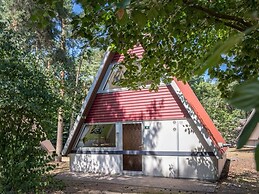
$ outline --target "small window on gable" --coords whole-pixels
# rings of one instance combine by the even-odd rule
[[[116,147],[116,129],[115,124],[98,124],[94,125],[87,125],[84,130],[88,133],[83,133],[80,139],[77,147]]]
[[[110,66],[108,69],[100,87],[98,92],[101,93],[116,91],[127,90],[127,88],[120,86],[117,84],[120,80],[124,78],[124,73],[126,72],[126,68],[124,65],[116,64],[110,64]],[[149,88],[150,86],[153,82],[152,78],[151,78],[148,80],[143,81],[136,78],[135,83],[137,86],[134,85],[135,89],[136,87],[143,88]],[[140,74],[142,68],[138,61],[136,61],[132,63]],[[144,72],[142,77],[145,77],[145,72]]]
[[[125,74],[126,68],[123,66],[118,65],[114,66],[111,70],[111,72],[104,86],[103,90],[110,90],[120,88],[122,87],[115,84],[118,82],[122,77],[123,79],[124,72]]]

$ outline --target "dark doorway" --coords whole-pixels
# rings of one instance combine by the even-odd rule
[[[135,123],[137,124],[123,124],[123,149],[124,151],[131,150],[139,151],[142,150],[142,137],[141,124],[139,123]],[[123,170],[136,171],[142,171],[142,155],[139,154],[137,155],[123,154]]]

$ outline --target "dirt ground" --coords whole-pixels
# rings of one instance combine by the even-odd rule
[[[259,172],[255,171],[254,153],[254,149],[247,149],[237,150],[234,148],[230,148],[228,151],[227,157],[230,161],[230,165],[229,170],[228,177],[220,180],[217,183],[216,189],[214,193],[259,193]],[[61,181],[57,180],[57,185],[61,186],[54,189],[49,189],[48,193],[62,194],[65,193],[98,193],[102,194],[127,193],[199,193],[197,192],[187,192],[175,190],[159,188],[143,187],[127,185],[117,184],[111,184],[98,182],[98,183],[92,181],[90,182],[85,182],[71,178],[71,180]],[[69,166],[68,161],[61,162],[59,165],[52,173],[54,175],[69,171]]]
[[[259,173],[255,169],[254,150],[252,149],[244,149],[238,150],[231,148],[230,148],[227,155],[228,159],[230,159],[230,166],[228,176],[227,178],[220,181],[219,180],[218,187],[218,193],[259,193]]]

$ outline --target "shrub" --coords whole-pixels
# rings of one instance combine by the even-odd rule
[[[19,40],[14,38],[15,34],[7,30],[0,29],[0,193],[10,192],[11,193],[38,192],[44,186],[48,184],[49,180],[44,178],[44,174],[53,167],[47,164],[51,158],[45,155],[47,154],[40,147],[40,141],[46,139],[50,133],[52,124],[54,120],[58,104],[57,99],[53,93],[49,81],[42,70],[36,64],[36,60],[31,54],[21,50],[18,46]]]

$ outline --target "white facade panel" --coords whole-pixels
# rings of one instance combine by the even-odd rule
[[[207,152],[212,150],[208,145],[204,138],[200,132],[192,121],[193,120],[187,119],[189,120],[182,120],[178,121],[179,138],[179,151],[183,151],[202,152]]]
[[[172,120],[168,121],[145,121],[144,124],[143,140],[144,146],[143,144],[143,149],[149,151],[177,151],[177,125],[177,121],[173,121]]]
[[[178,166],[177,157],[175,156],[143,156],[143,174],[149,176],[155,176],[170,177],[177,178],[178,176]]]
[[[215,156],[209,157],[189,156],[191,157],[179,157],[179,178],[195,178],[205,180],[213,180],[217,179],[218,175],[218,171],[217,167],[218,165],[217,160]]]
[[[212,148],[208,144],[204,137],[194,124],[191,119],[183,119],[179,120],[153,121],[143,121],[142,130],[142,140],[143,144],[141,152],[143,153],[142,158],[142,174],[149,176],[155,176],[179,178],[194,178],[210,180],[214,180],[218,178],[219,172],[221,172],[227,157],[225,157],[219,161],[215,156],[211,156],[212,152]],[[82,153],[74,154],[70,154],[70,165],[71,171],[87,172],[109,174],[123,174],[123,153],[122,123],[118,122],[116,125],[116,147],[112,148],[82,148],[81,151],[91,152],[88,154]],[[112,151],[116,154],[109,154],[97,153],[103,151]],[[128,171],[133,173],[136,171]]]
[[[212,151],[212,148],[210,148],[200,132],[192,121],[188,119],[184,120],[179,120],[157,121],[145,121],[144,124],[143,140],[144,144],[144,150],[153,151],[190,151],[197,152],[208,151]]]
[[[121,173],[121,166],[122,160],[120,155],[116,155],[98,154],[70,154],[70,170],[76,172],[89,172],[94,173],[113,174],[117,174]]]
[[[174,80],[171,84],[171,85],[177,94],[184,106],[188,112],[192,120],[192,121],[195,125],[202,136],[201,140],[202,139],[204,139],[207,143],[207,144],[217,157],[219,158],[221,157],[221,153],[218,148],[215,144],[210,137],[210,136],[207,130],[203,125],[201,121],[198,117],[198,116],[187,101],[182,92],[179,88],[175,81]]]

